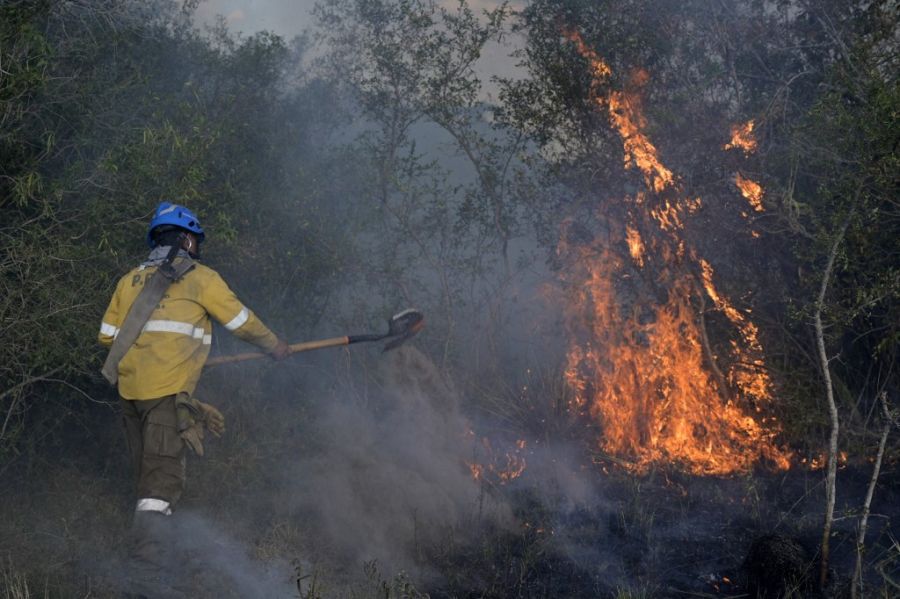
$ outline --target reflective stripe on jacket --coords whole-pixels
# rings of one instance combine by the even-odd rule
[[[163,299],[154,311],[136,341],[119,363],[118,393],[125,399],[152,399],[182,392],[193,393],[210,350],[212,329],[210,316],[239,337],[268,351],[275,348],[279,340],[253,313],[241,303],[217,272],[198,263],[194,269],[169,287]],[[98,339],[102,345],[110,346],[135,299],[148,278],[155,275],[157,266],[139,266],[121,278],[102,320]]]

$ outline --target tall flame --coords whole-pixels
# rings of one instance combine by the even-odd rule
[[[570,266],[563,278],[573,291],[566,318],[570,340],[565,377],[572,392],[571,409],[598,422],[604,431],[598,442],[601,451],[620,457],[640,472],[654,463],[674,463],[695,474],[723,475],[748,470],[763,457],[778,468],[789,468],[788,454],[773,443],[778,425],[771,419],[750,415],[762,411],[772,394],[756,326],[715,287],[713,270],[681,236],[686,217],[701,206],[701,199],[687,197],[674,173],[661,162],[658,151],[645,132],[646,124],[637,95],[614,90],[603,93],[613,70],[575,32],[564,33],[588,62],[593,73],[592,100],[606,113],[623,142],[625,168],[637,168],[653,198],[639,192],[599,215],[605,231],[590,243],[569,243],[568,223],[558,250]],[[723,373],[708,338],[702,314],[697,305],[705,296],[736,330],[730,343],[729,368]]]

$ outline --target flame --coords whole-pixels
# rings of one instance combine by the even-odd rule
[[[656,148],[642,131],[646,124],[645,120],[640,110],[640,101],[637,95],[613,90],[606,98],[602,95],[594,95],[594,101],[601,107],[605,105],[610,118],[622,137],[625,152],[624,163],[626,168],[637,167],[643,174],[648,185],[656,192],[660,192],[674,184],[674,175],[660,162]],[[586,45],[577,31],[565,31],[564,36],[574,43],[580,54],[588,60],[594,75],[592,90],[596,92],[601,84],[605,83],[612,74],[611,69],[599,55]],[[645,81],[648,76],[645,71],[639,70],[634,76],[639,82]]]
[[[763,212],[764,208],[762,203],[763,189],[760,184],[750,179],[745,178],[739,172],[735,176],[735,184],[756,212]]]
[[[647,184],[653,188],[655,192],[660,192],[674,184],[673,174],[659,161],[656,148],[640,130],[645,124],[643,117],[639,112],[639,104],[636,97],[630,97],[622,92],[612,92],[609,98],[609,116],[622,137],[625,151],[625,165],[627,169],[635,165],[644,174]]]
[[[573,30],[564,34],[588,62],[595,79],[591,87],[592,101],[607,113],[624,146],[624,168],[637,168],[652,196],[642,192],[606,208],[599,216],[605,232],[589,243],[568,243],[570,224],[566,222],[558,251],[571,266],[562,277],[572,293],[565,317],[570,340],[565,375],[571,393],[570,412],[590,417],[603,428],[600,449],[641,472],[654,463],[674,463],[695,474],[724,475],[748,470],[763,457],[778,468],[789,468],[789,455],[773,443],[778,427],[771,418],[753,418],[771,399],[772,391],[756,326],[714,286],[714,271],[681,237],[686,217],[701,207],[701,198],[688,198],[675,175],[661,161],[658,150],[646,134],[639,96],[606,88],[613,71]],[[730,340],[729,367],[723,374],[707,339],[696,304],[704,293],[737,331]],[[631,260],[639,267],[653,263],[654,277],[640,283],[628,276],[622,251],[627,247]]]
[[[474,480],[494,482],[503,485],[519,477],[524,473],[527,464],[523,454],[527,451],[527,441],[523,439],[516,440],[513,450],[501,454],[495,451],[491,442],[487,437],[483,437],[481,443],[484,453],[484,463],[474,462],[466,463]]]
[[[733,362],[728,374],[729,381],[749,397],[764,402],[770,398],[771,382],[761,357],[763,350],[758,338],[758,328],[751,322],[726,299],[717,292],[712,279],[714,271],[707,261],[699,259],[702,270],[702,279],[705,290],[717,309],[725,314],[726,316],[738,330],[743,341],[742,345],[732,342],[732,350]],[[743,348],[750,349],[749,356]]]
[[[644,246],[639,233],[636,229],[629,225],[626,228],[626,239],[631,257],[638,266],[643,268],[643,260]]]
[[[757,148],[757,141],[753,132],[755,124],[752,119],[745,123],[733,125],[731,129],[731,140],[722,147],[726,150],[731,149],[742,149],[745,154],[752,154]]]
[[[811,470],[821,470],[827,465],[828,457],[823,452],[819,454],[811,457],[804,457],[799,460],[800,464],[807,467]],[[844,451],[840,451],[837,456],[838,468],[846,468],[848,461],[848,454]]]
[[[754,119],[742,124],[733,125],[731,129],[732,136],[731,141],[722,147],[726,150],[736,148],[741,148],[746,156],[755,152],[757,148],[757,142],[753,132],[754,126]],[[764,212],[762,201],[764,190],[759,183],[745,177],[740,173],[735,174],[735,184],[754,210],[758,212]],[[751,232],[755,238],[759,233]]]

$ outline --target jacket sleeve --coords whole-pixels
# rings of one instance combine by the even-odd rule
[[[103,316],[98,336],[99,343],[104,346],[110,347],[118,333],[122,322],[125,316],[122,311],[121,291],[125,278],[119,280],[113,295],[107,308]]]
[[[238,337],[267,351],[274,349],[278,343],[278,338],[264,325],[260,319],[239,300],[218,273],[209,269],[209,277],[204,283],[200,292],[200,303],[213,318]]]

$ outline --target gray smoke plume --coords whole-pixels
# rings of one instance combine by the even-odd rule
[[[96,578],[102,588],[130,595],[173,598],[189,597],[218,599],[252,597],[298,597],[296,566],[282,560],[269,558],[264,561],[255,558],[250,544],[229,534],[221,522],[217,523],[197,511],[186,509],[169,516],[149,514],[138,528],[129,532],[129,545],[116,551],[112,548],[97,548],[97,552],[79,558],[80,569]]]
[[[185,552],[190,558],[188,565],[192,569],[202,571],[204,579],[216,581],[216,589],[211,595],[222,597],[226,596],[243,597],[296,597],[297,593],[294,569],[285,561],[268,559],[264,563],[253,559],[247,546],[224,533],[221,528],[197,513],[182,511],[175,516],[178,521],[178,537],[174,548]]]
[[[320,421],[325,441],[321,452],[291,469],[292,479],[300,482],[294,498],[301,513],[314,523],[322,544],[355,564],[376,559],[384,571],[421,571],[415,560],[418,550],[441,542],[451,531],[458,543],[476,528],[473,524],[486,521],[503,526],[513,522],[507,505],[486,497],[481,484],[474,479],[464,459],[473,455],[474,440],[467,422],[460,412],[458,395],[441,376],[434,364],[417,349],[406,346],[384,355],[383,390],[378,400],[367,406],[330,404]]]

